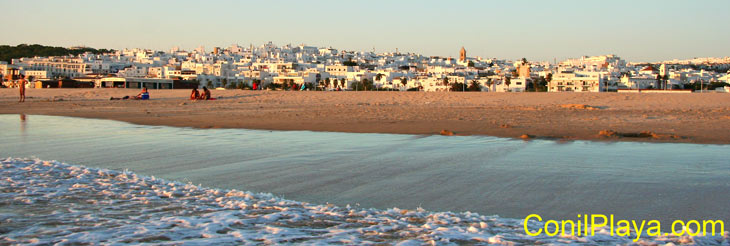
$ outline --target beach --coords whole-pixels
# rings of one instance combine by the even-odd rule
[[[730,93],[659,94],[615,93],[531,93],[423,92],[325,91],[276,91],[212,90],[214,101],[188,101],[190,90],[150,90],[152,101],[120,100],[109,101],[110,97],[135,96],[139,91],[131,89],[28,89],[26,103],[18,103],[17,89],[0,89],[0,114],[53,115],[118,120],[137,124],[203,128],[238,128],[272,130],[300,130],[367,133],[484,135],[513,138],[536,139],[664,142],[722,144],[730,144],[730,130],[726,127],[730,119]]]

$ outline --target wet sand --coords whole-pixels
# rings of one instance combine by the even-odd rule
[[[188,101],[190,90],[152,90],[150,101],[110,101],[109,98],[137,94],[139,90],[123,89],[28,89],[26,103],[17,103],[17,89],[0,89],[0,113],[38,114],[119,120],[137,124],[208,128],[242,128],[253,129],[415,134],[438,134],[446,129],[457,135],[485,135],[516,138],[541,138],[567,140],[678,142],[720,144],[730,144],[730,93],[658,94],[578,93],[495,93],[447,92],[435,93],[413,92],[313,92],[218,90],[211,91],[216,101]]]

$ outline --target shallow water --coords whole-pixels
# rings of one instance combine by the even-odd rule
[[[214,189],[140,175],[131,172],[85,167],[31,158],[0,158],[0,209],[0,245],[45,245],[52,244],[69,245],[106,244],[241,245],[246,244],[381,245],[385,244],[402,245],[618,245],[675,245],[682,244],[705,245],[728,245],[728,235],[689,236],[685,235],[642,235],[614,236],[608,226],[597,229],[592,235],[557,237],[546,235],[529,236],[524,230],[536,231],[547,225],[539,222],[480,215],[469,212],[459,213],[396,209],[378,210],[305,203],[278,198],[270,194]]]
[[[576,219],[577,214],[594,213],[615,214],[618,219],[660,219],[666,226],[676,219],[715,219],[730,220],[730,145],[651,143],[558,142],[543,140],[526,141],[479,136],[455,137],[433,136],[226,129],[198,129],[135,125],[116,121],[32,115],[0,115],[0,157],[35,157],[97,167],[123,170],[206,186],[272,193],[289,199],[318,203],[348,204],[379,208],[397,207],[410,209],[418,207],[433,211],[469,211],[511,218],[522,218],[531,213],[554,219]]]

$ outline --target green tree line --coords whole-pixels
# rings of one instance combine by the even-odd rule
[[[27,44],[21,44],[16,46],[4,45],[0,45],[0,61],[5,61],[11,64],[11,60],[24,57],[32,57],[39,56],[43,57],[52,56],[58,56],[77,55],[89,52],[96,54],[114,52],[114,50],[108,49],[81,48],[75,49],[69,49],[62,47],[47,46],[36,44],[29,45]]]

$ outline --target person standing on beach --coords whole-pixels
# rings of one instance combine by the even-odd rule
[[[25,79],[24,75],[20,75],[20,79],[18,81],[19,90],[19,94],[20,98],[19,97],[19,102],[24,102],[25,100],[25,87],[27,82]]]

